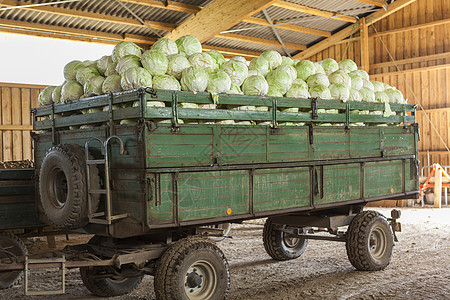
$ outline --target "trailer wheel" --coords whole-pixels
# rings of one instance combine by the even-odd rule
[[[354,218],[349,226],[347,233],[347,239],[346,246],[348,258],[353,266],[357,269],[363,271],[372,271],[381,270],[389,265],[393,253],[394,239],[391,227],[386,218],[376,211],[363,211]]]
[[[47,152],[40,169],[39,184],[40,195],[43,211],[50,221],[58,228],[70,229],[74,229],[82,227],[88,223],[87,184],[85,157],[84,149],[80,145],[66,144],[53,147]],[[90,184],[93,189],[98,189],[100,185],[98,170],[95,166],[91,166],[90,171]],[[95,193],[92,197],[91,210],[94,211],[98,208],[99,200],[99,195]]]
[[[210,240],[194,237],[190,237],[176,242],[167,250],[163,254],[157,266],[154,283],[155,287],[156,299],[161,300],[191,300],[226,299],[228,294],[230,283],[230,276],[228,263],[222,251]]]
[[[17,257],[29,255],[28,254],[26,247],[22,241],[15,235],[8,233],[0,233],[0,260],[4,263],[13,263],[17,262]],[[19,282],[23,276],[23,271],[2,271],[0,274],[0,289],[5,289],[13,286]]]
[[[85,287],[93,294],[100,297],[108,297],[124,295],[129,293],[136,289],[141,282],[144,276],[130,277],[125,277],[113,272],[114,271],[105,267],[80,267],[80,274]],[[88,244],[101,246],[101,245],[107,238],[100,236],[93,236]]]
[[[287,260],[295,259],[301,256],[304,252],[306,248],[308,240],[296,237],[290,236],[282,231],[276,229],[273,224],[271,218],[267,218],[264,226],[263,233],[263,241],[266,252],[270,255],[273,259],[282,261]]]

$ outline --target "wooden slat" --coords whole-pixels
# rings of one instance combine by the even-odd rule
[[[22,124],[22,115],[21,88],[12,88],[12,124]],[[14,161],[19,161],[23,159],[22,152],[22,147],[23,149],[22,140],[22,132],[17,130],[12,130],[12,144],[13,148],[12,155]]]
[[[247,42],[261,44],[265,45],[281,47],[280,41],[268,39],[255,37],[236,34],[226,33],[228,34],[218,34],[214,37],[221,38]],[[307,49],[305,45],[298,44],[286,42],[284,42],[285,46],[290,49],[303,50]]]
[[[417,0],[398,0],[391,3],[386,9],[381,9],[367,17],[366,16],[367,24],[368,25],[370,25],[381,20],[382,19],[398,11],[416,1]]]
[[[28,129],[21,129],[22,139],[22,147],[23,159],[27,159],[32,160],[31,141],[30,131],[32,130],[31,121],[31,116],[30,112],[31,108],[31,92],[29,88],[23,87],[21,90],[21,94],[22,104],[21,108],[22,120],[22,127]],[[20,129],[15,129],[18,130]]]
[[[165,37],[175,40],[186,34],[193,34],[202,42],[206,41],[222,31],[240,22],[244,19],[251,16],[257,12],[273,4],[277,0],[255,0],[251,1],[231,0],[215,0],[197,13],[197,14],[189,19],[179,26]]]
[[[2,90],[2,101],[1,105],[2,111],[2,124],[5,125],[12,124],[12,99],[11,88],[3,87]],[[12,154],[12,132],[9,130],[5,130],[3,133],[3,161],[9,161],[13,159]]]
[[[279,1],[275,3],[274,2],[273,6],[279,7],[299,12],[304,13],[310,14],[323,17],[330,18],[343,21],[352,23],[356,23],[357,21],[355,17],[351,16],[343,16],[336,13],[320,10],[316,9],[306,6],[290,2],[284,1]]]
[[[442,69],[446,69],[450,68],[450,64],[445,64],[441,65],[437,65],[428,67],[421,67],[412,69],[402,70],[400,71],[404,74],[411,73],[415,73],[425,71],[437,70]],[[383,75],[387,76],[390,75],[397,74],[400,72],[398,71],[393,71],[391,72],[386,72],[381,75]],[[375,75],[380,75],[378,74],[377,74]]]
[[[46,85],[30,84],[14,83],[4,82],[0,82],[0,87],[11,87],[26,88],[30,88],[43,89],[48,86]]]
[[[17,125],[11,124],[13,125],[0,125],[0,130],[5,130],[22,131],[27,131],[32,130],[32,126],[30,125]],[[17,111],[24,113],[22,114],[26,114],[25,112],[28,110],[24,109],[23,111],[20,109]],[[27,117],[29,117],[28,115]]]

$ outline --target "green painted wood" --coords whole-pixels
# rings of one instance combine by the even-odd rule
[[[148,204],[148,223],[152,225],[168,224],[174,222],[174,217],[173,210],[174,206],[173,181],[173,174],[169,174],[161,174],[158,183],[157,174],[148,174],[147,178],[151,180],[150,187],[148,191],[153,196],[147,198]]]
[[[180,173],[178,177],[178,185],[177,189],[178,195],[178,212],[180,221],[184,221],[205,218],[223,217],[249,213],[249,181],[248,172],[243,170],[237,171],[192,172]]]
[[[309,168],[277,168],[275,169],[269,169],[255,170],[253,176],[253,207],[255,212],[269,211],[297,207],[302,207],[309,206],[310,202],[310,183]]]
[[[41,226],[45,225],[38,220],[38,215],[36,209],[35,198],[34,194],[25,195],[21,194],[16,195],[8,196],[0,196],[0,230],[10,229],[14,229]]]
[[[314,204],[322,204],[333,203],[351,200],[355,200],[360,198],[360,164],[343,164],[341,165],[332,165],[323,167],[323,195],[314,195]]]
[[[375,162],[369,162],[364,165],[364,181],[365,185],[364,190],[364,198],[394,194],[402,192],[402,160],[393,160],[395,161]]]

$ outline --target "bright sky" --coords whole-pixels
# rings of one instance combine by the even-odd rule
[[[73,60],[95,60],[104,55],[110,55],[114,45],[105,45],[55,39],[36,37],[32,37],[23,35],[0,33],[0,82],[6,82],[51,85],[59,85],[64,81],[63,74],[63,69],[66,64]]]

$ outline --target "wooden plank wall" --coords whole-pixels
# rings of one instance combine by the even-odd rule
[[[450,165],[450,156],[439,136],[450,146],[450,43],[450,0],[417,0],[403,9],[377,22],[373,26],[369,26],[369,55],[371,80],[381,81],[396,87],[403,92],[409,103],[420,103],[425,111],[418,109],[417,119],[420,126],[421,138],[419,145],[421,166],[435,162],[445,165]],[[359,39],[352,39],[348,42],[337,44],[311,57],[311,61],[319,61],[329,57],[339,60],[346,58],[352,59],[361,66],[361,51]],[[397,70],[396,64],[402,70],[401,75]],[[433,125],[428,121],[427,114]],[[391,56],[396,62],[392,63]]]
[[[1,105],[0,116],[0,161],[13,161],[29,159],[33,159],[31,147],[31,136],[30,136],[32,120],[30,113],[32,107],[38,106],[38,96],[40,92],[46,86],[38,85],[21,84],[7,83],[0,83],[0,101]]]

